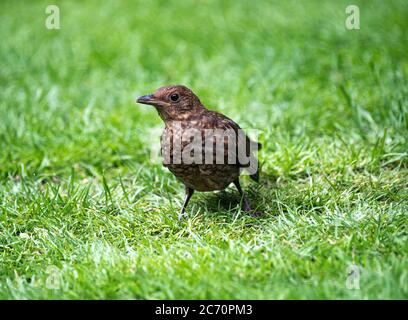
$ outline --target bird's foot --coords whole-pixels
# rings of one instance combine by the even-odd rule
[[[258,211],[253,211],[250,207],[249,203],[246,200],[243,205],[243,211],[250,215],[252,217],[256,218],[261,216],[265,213]]]
[[[254,218],[256,218],[260,217],[264,215],[264,212],[256,211],[254,212],[249,212],[250,216]]]

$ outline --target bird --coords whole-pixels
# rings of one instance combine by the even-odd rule
[[[186,214],[186,208],[192,196],[195,191],[203,192],[221,190],[226,188],[233,182],[241,197],[243,211],[254,216],[261,214],[251,210],[250,204],[241,187],[239,178],[242,171],[251,169],[250,178],[259,183],[259,171],[258,160],[253,153],[253,149],[261,149],[262,145],[251,140],[242,130],[238,124],[223,114],[205,107],[195,93],[185,85],[167,85],[159,88],[152,93],[137,98],[137,103],[154,106],[165,125],[161,138],[161,154],[164,159],[163,163],[185,187],[184,201],[178,216],[181,221]],[[235,134],[235,140],[231,137]],[[201,150],[195,149],[201,146]]]

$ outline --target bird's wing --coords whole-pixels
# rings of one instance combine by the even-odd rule
[[[211,118],[216,122],[213,125],[214,128],[225,130],[224,143],[216,146],[216,148],[223,148],[225,162],[228,161],[228,156],[236,161],[235,162],[239,167],[244,168],[249,172],[252,179],[256,181],[259,181],[258,170],[258,159],[252,152],[261,149],[261,144],[253,141],[246,135],[239,125],[229,118],[217,112],[214,112],[214,117]],[[229,138],[230,134],[235,135],[235,144],[231,149]]]

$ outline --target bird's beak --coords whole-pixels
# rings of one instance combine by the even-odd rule
[[[137,101],[138,103],[150,105],[154,105],[158,102],[157,101],[154,97],[153,94],[147,94],[149,95],[145,95],[138,98]]]

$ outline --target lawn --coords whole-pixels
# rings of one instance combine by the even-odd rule
[[[15,299],[369,299],[408,299],[408,1],[353,1],[360,9],[360,30],[345,29],[347,1],[55,1],[51,2],[60,8],[61,29],[51,31],[45,27],[47,1],[0,1],[0,299]],[[188,208],[189,217],[180,223],[177,217],[183,198],[183,187],[152,155],[152,145],[157,147],[163,123],[153,108],[135,103],[135,96],[149,93],[161,85],[181,83],[191,87],[207,107],[223,112],[245,128],[260,130],[262,172],[259,185],[242,177],[251,203],[265,214],[257,219],[240,212],[239,195],[233,187],[221,192],[195,194]]]

